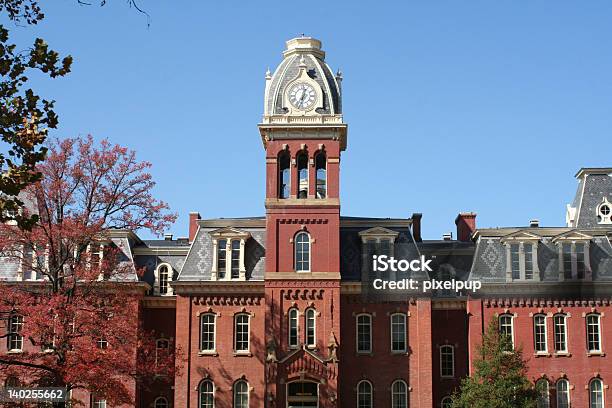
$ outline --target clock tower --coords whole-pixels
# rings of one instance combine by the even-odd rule
[[[273,407],[340,407],[338,399],[338,348],[340,344],[340,251],[339,234],[340,212],[339,179],[340,154],[346,147],[347,127],[342,118],[341,73],[334,74],[326,62],[320,41],[310,37],[300,37],[287,41],[282,61],[273,74],[266,72],[265,100],[263,120],[258,126],[266,154],[266,262],[265,285],[267,311],[266,324],[266,405]]]

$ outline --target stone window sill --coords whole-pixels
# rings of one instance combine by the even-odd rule
[[[220,355],[215,351],[217,350],[209,350],[205,351],[201,351],[197,354],[200,356],[216,356]]]
[[[598,351],[590,351],[592,352],[587,352],[587,357],[597,356],[598,357],[605,357],[606,354],[604,352]]]
[[[572,355],[571,353],[567,352],[556,352],[555,354],[554,352],[554,357],[571,357]]]
[[[541,357],[551,357],[551,354],[547,352],[535,352],[534,355],[534,357],[538,358]]]
[[[234,351],[233,354],[234,357],[252,357],[252,353],[251,353],[248,351],[240,351],[238,352]]]
[[[362,352],[358,352],[357,351],[356,356],[367,356],[371,357],[373,356],[373,352],[371,351],[368,352],[364,351]]]
[[[18,354],[23,353],[23,350],[11,349],[13,350],[9,350],[8,349],[7,354]]]

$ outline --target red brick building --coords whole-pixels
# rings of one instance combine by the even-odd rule
[[[566,227],[540,227],[535,219],[527,227],[477,229],[475,213],[460,213],[455,220],[457,239],[422,240],[420,213],[404,219],[341,217],[339,174],[342,155],[347,148],[347,127],[342,118],[342,74],[330,71],[319,41],[306,37],[290,40],[276,72],[266,74],[264,117],[258,127],[266,155],[265,217],[202,219],[198,213],[190,214],[189,238],[146,241],[126,231],[121,238],[127,240],[135,263],[147,268],[143,279],[153,288],[141,305],[145,326],[158,331],[160,339],[172,339],[184,352],[183,372],[168,383],[161,382],[151,391],[136,389],[140,408],[344,407],[443,408],[462,378],[469,375],[485,325],[492,319],[523,349],[529,365],[529,378],[542,390],[540,407],[611,407],[612,360],[609,355],[612,339],[611,305],[612,271],[612,176],[612,168],[583,168],[577,175],[579,186],[574,202],[568,206]],[[436,289],[428,296],[367,296],[372,255],[384,254],[407,260],[422,255],[431,260],[432,272],[385,276],[391,280],[412,277],[444,281],[483,282],[482,296],[474,297],[467,291]]]

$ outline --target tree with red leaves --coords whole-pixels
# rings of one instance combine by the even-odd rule
[[[26,210],[38,215],[36,224],[29,230],[7,223],[0,224],[0,256],[3,262],[15,265],[17,280],[0,282],[0,313],[4,313],[0,326],[0,336],[5,338],[9,353],[0,353],[0,376],[11,377],[28,386],[55,386],[87,391],[115,406],[134,403],[134,384],[173,375],[176,363],[172,344],[160,350],[155,343],[154,333],[146,333],[139,324],[139,303],[148,286],[138,280],[138,273],[132,261],[126,231],[145,229],[160,235],[176,218],[165,203],[154,198],[152,194],[154,183],[148,170],[151,164],[137,160],[134,152],[105,140],[96,145],[91,137],[53,141],[48,146],[48,157],[38,167],[43,179],[28,188],[25,201],[33,204]]]

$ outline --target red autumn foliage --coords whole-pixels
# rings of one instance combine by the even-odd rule
[[[73,390],[86,390],[107,401],[110,406],[134,403],[133,382],[145,383],[160,376],[172,376],[176,369],[174,344],[164,350],[156,348],[155,333],[147,333],[139,325],[139,301],[146,289],[145,284],[138,282],[137,271],[117,231],[146,229],[160,235],[176,218],[165,203],[154,198],[152,194],[154,183],[148,171],[151,165],[137,160],[134,152],[105,140],[96,145],[92,137],[51,141],[46,161],[38,166],[43,180],[27,189],[25,200],[34,203],[30,210],[39,213],[39,219],[30,232],[13,225],[0,224],[0,258],[17,265],[21,282],[0,282],[0,337],[5,337],[8,345],[22,338],[22,352],[0,354],[0,377],[16,376],[22,384],[66,387]],[[9,335],[10,323],[19,330],[19,336]],[[22,315],[23,325],[15,325],[19,320]]]

